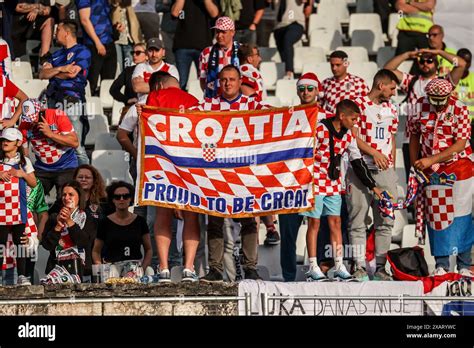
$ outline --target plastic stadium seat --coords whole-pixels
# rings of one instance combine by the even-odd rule
[[[374,0],[361,0],[357,0],[356,5],[356,12],[359,13],[373,13],[374,11]]]
[[[370,30],[374,32],[374,36],[379,34],[383,38],[383,34],[380,16],[378,14],[370,13],[355,13],[350,16],[349,23],[349,29],[348,33],[351,38],[354,30]]]
[[[16,86],[22,90],[29,98],[38,98],[42,91],[46,88],[49,83],[49,80],[29,79],[26,80],[16,79],[12,82],[14,82]]]
[[[204,93],[201,88],[199,80],[188,81],[188,93],[192,94],[193,96],[199,100],[203,100],[204,96]]]
[[[270,273],[267,267],[262,265],[258,265],[257,267],[257,271],[260,277],[261,277],[263,281],[269,281],[271,280]]]
[[[376,61],[377,61],[377,65],[381,70],[387,62],[392,59],[395,55],[396,48],[388,46],[383,46],[385,47],[381,47],[378,49]]]
[[[336,30],[340,32],[341,34],[341,27],[337,17],[326,14],[321,14],[317,13],[319,14],[311,14],[309,18],[308,33],[311,33],[313,30],[318,29]]]
[[[306,274],[309,270],[309,265],[297,265],[297,267],[295,279],[296,282],[306,281]]]
[[[339,23],[348,23],[349,19],[349,11],[347,5],[344,1],[336,0],[321,0],[317,8],[318,14],[336,17]]]
[[[268,62],[272,61],[274,56],[277,54],[278,56],[278,52],[276,47],[259,47],[259,48],[260,57],[262,58],[262,62]]]
[[[280,262],[280,245],[271,246],[259,245],[258,248],[258,266],[256,267],[262,266],[266,267],[269,271],[270,279],[275,280],[282,279],[282,272]]]
[[[112,175],[112,180],[123,180],[127,182],[132,183],[132,179],[128,171],[129,165],[130,154],[122,150],[96,150],[92,152],[92,159],[91,164],[95,167],[101,172],[104,170],[108,170]]]
[[[85,89],[85,94],[86,98],[87,98],[92,96],[91,92],[90,85],[89,81],[87,81]]]
[[[334,29],[315,29],[310,32],[309,39],[310,43],[310,47],[320,47],[324,49],[324,53],[327,55],[334,50],[336,47],[343,46],[342,36],[341,36],[340,32]]]
[[[106,132],[107,133],[102,133],[96,134],[95,139],[95,143],[94,150],[122,150],[122,148],[120,144],[116,138],[116,135],[112,133],[108,133]]]
[[[311,63],[308,63],[303,66],[303,73],[310,72],[311,72],[315,73],[320,81],[321,82],[325,79],[333,76],[333,74],[331,70],[330,65],[327,61],[323,63],[319,63],[315,64]]]
[[[18,60],[14,60],[16,61],[12,61],[11,67],[12,69],[12,80],[29,79],[33,79],[32,67],[30,62],[26,62]]]
[[[304,63],[315,63],[326,62],[326,56],[323,48],[317,47],[298,47],[295,49],[294,62],[294,72],[298,74],[302,72]]]
[[[388,37],[392,39],[395,37],[396,37],[398,31],[397,28],[396,28],[400,18],[400,15],[397,13],[392,13],[389,15],[388,28]]]
[[[370,55],[375,55],[380,47],[384,47],[384,41],[382,36],[380,33],[376,33],[371,30],[364,29],[364,30],[359,29],[354,31],[352,34],[351,45],[354,46],[360,46],[365,47]]]
[[[125,105],[124,103],[114,100],[112,106],[112,107],[111,126],[118,126],[119,124],[120,119],[122,110]]]
[[[365,47],[349,46],[343,46],[341,47],[337,47],[336,50],[341,50],[345,52],[348,56],[348,59],[350,63],[368,62],[369,60],[367,49]]]
[[[114,80],[108,79],[106,79],[101,81],[100,88],[100,98],[102,105],[103,108],[111,109],[113,105],[114,100],[109,91],[112,84]]]
[[[275,62],[266,61],[261,63],[259,69],[262,76],[264,88],[267,90],[274,90],[276,87],[276,82],[278,78],[277,73],[277,66]]]
[[[109,126],[107,117],[103,115],[99,114],[95,115],[89,115],[88,117],[90,128],[88,135],[87,133],[85,144],[88,145],[94,145],[96,141],[96,136],[99,134],[104,133],[108,133],[109,131]]]
[[[100,97],[88,97],[90,98],[86,98],[86,111],[87,115],[90,115],[103,114],[103,108],[102,101]]]
[[[407,211],[408,210],[405,209],[401,210],[395,210],[395,217],[394,226],[392,229],[392,242],[400,243],[402,239],[403,234],[403,230],[406,225],[408,225],[408,218]],[[404,199],[405,197],[405,192],[403,188],[399,185],[397,187],[398,191],[397,194],[399,199]]]
[[[27,40],[26,43],[26,51],[27,55],[32,56],[38,56],[38,53],[33,53],[33,50],[41,45],[41,41],[39,40]],[[39,53],[39,50],[38,51]]]
[[[292,105],[294,97],[297,97],[296,86],[296,79],[290,80],[286,80],[282,79],[277,81],[276,88],[275,96],[278,97],[281,102],[282,106],[287,106]]]
[[[378,70],[378,68],[375,62],[364,62],[360,63],[350,64],[349,63],[348,72],[352,74],[360,77],[364,79],[369,88],[371,88],[373,81],[373,79]]]
[[[281,106],[281,102],[278,97],[274,96],[269,96],[271,97],[267,97],[263,102],[266,104],[270,105],[274,107],[279,107]]]
[[[37,247],[36,256],[36,261],[34,271],[34,285],[39,285],[39,283],[40,279],[45,277],[46,276],[45,272],[47,264],[48,259],[51,253],[47,250],[41,245]]]
[[[400,64],[401,65],[397,68],[402,72],[409,73],[412,67],[414,62],[411,60],[407,60]]]
[[[307,229],[308,227],[306,218],[305,218],[300,226],[297,237],[296,244],[296,251],[297,263],[303,263],[304,261],[305,256],[306,252],[306,239]]]

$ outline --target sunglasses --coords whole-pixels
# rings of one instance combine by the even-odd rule
[[[114,194],[113,197],[114,200],[122,200],[120,199],[126,200],[131,198],[131,194],[129,193],[127,194]]]
[[[132,52],[134,56],[135,55],[145,54],[145,51],[134,51]]]
[[[418,60],[419,64],[423,64],[427,63],[430,64],[434,63],[434,59],[432,58],[419,58]]]
[[[441,34],[439,33],[429,33],[431,34],[427,34],[427,37],[435,37]]]
[[[315,90],[317,88],[314,86],[310,86],[312,85],[306,86],[302,85],[297,87],[299,92],[305,92],[303,91],[308,90],[308,92],[311,92]]]

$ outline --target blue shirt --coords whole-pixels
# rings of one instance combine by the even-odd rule
[[[55,67],[64,66],[73,63],[77,66],[81,66],[81,70],[74,78],[68,79],[62,79],[55,77],[51,78],[47,90],[49,96],[54,96],[54,98],[60,100],[65,96],[71,96],[84,101],[85,99],[85,89],[87,81],[87,76],[91,62],[91,54],[88,48],[80,44],[76,44],[68,49],[63,48],[53,53],[48,61]]]
[[[113,42],[113,30],[112,23],[110,17],[110,6],[107,0],[76,0],[76,4],[78,11],[84,8],[90,8],[90,19],[97,35],[103,45]],[[84,43],[87,45],[94,45],[94,43],[84,29]]]

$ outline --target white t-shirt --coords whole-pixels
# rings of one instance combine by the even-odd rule
[[[132,105],[127,112],[123,118],[119,126],[119,128],[125,130],[125,131],[133,133],[133,144],[136,148],[138,144],[138,114],[135,105]]]
[[[169,64],[162,61],[160,65],[155,69],[147,62],[138,64],[135,68],[131,79],[138,77],[142,77],[147,84],[150,78],[153,73],[159,71],[163,71],[167,72],[174,77],[179,81],[179,73],[177,69],[174,65]],[[145,103],[147,98],[148,94],[142,93],[138,93],[139,103]]]
[[[13,166],[20,163],[20,156],[18,152],[17,155],[14,157],[10,159],[6,157],[2,163],[5,165],[8,165]],[[25,156],[26,165],[22,168],[27,174],[34,172],[34,168],[31,161],[28,157]]]

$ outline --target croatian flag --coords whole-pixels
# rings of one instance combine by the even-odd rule
[[[189,210],[219,216],[243,217],[276,213],[298,212],[308,210],[312,207],[313,195],[314,134],[318,111],[317,105],[288,108],[232,112],[208,112],[175,110],[144,107],[140,121],[139,174],[137,185],[137,202],[141,205],[152,205]]]

